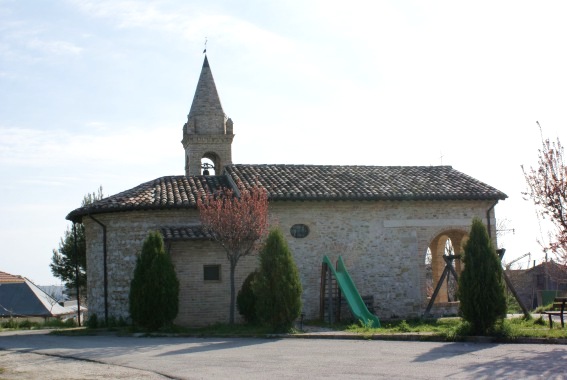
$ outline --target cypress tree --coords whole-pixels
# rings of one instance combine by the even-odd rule
[[[282,232],[278,229],[272,229],[260,253],[260,272],[254,284],[254,292],[257,298],[256,303],[256,310],[259,320],[263,323],[270,326],[275,331],[284,331],[290,328],[294,320],[298,318],[301,312],[301,301],[302,287],[297,268]]]
[[[460,301],[460,312],[464,320],[470,323],[472,333],[476,335],[483,335],[490,331],[498,320],[502,320],[506,315],[506,304],[502,270],[500,261],[489,237],[485,227],[480,219],[475,218],[472,223],[469,239],[464,248],[464,269],[459,279],[458,297]]]
[[[254,292],[253,286],[258,276],[259,272],[255,270],[248,275],[245,280],[237,296],[237,307],[239,312],[249,324],[255,324],[258,320],[256,313],[256,304],[257,298]]]
[[[156,330],[165,325],[172,323],[178,312],[178,304],[179,284],[174,267],[169,256],[165,251],[162,237],[159,232],[151,232],[143,243],[142,251],[137,260],[133,278],[131,282],[129,301],[130,314],[134,323],[150,330]]]

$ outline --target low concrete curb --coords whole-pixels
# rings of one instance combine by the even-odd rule
[[[403,341],[451,342],[452,341],[440,336],[428,333],[410,333],[388,334],[358,334],[339,332],[322,332],[320,333],[314,332],[298,334],[279,334],[269,335],[266,337],[275,338],[315,339],[332,339],[355,340],[380,340]],[[520,344],[552,344],[567,345],[567,338],[532,338],[528,337],[510,338],[505,338],[486,336],[469,336],[465,337],[460,337],[455,340],[456,342],[487,343]]]
[[[141,333],[125,334],[125,336],[142,337],[174,337],[223,338],[256,338],[279,339],[330,339],[353,340],[373,340],[396,341],[449,342],[489,343],[512,344],[546,344],[567,345],[567,338],[541,338],[529,337],[507,338],[487,336],[475,336],[459,337],[454,340],[450,340],[433,333],[412,333],[378,334],[352,333],[340,331],[326,330],[324,331],[315,331],[293,334],[262,334],[230,336],[209,336],[201,334],[155,333]],[[93,335],[116,335],[116,332],[100,331]]]

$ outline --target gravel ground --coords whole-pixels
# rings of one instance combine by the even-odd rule
[[[168,378],[151,372],[89,361],[71,359],[44,355],[32,353],[27,353],[8,351],[0,351],[0,380],[23,380],[27,379],[58,380],[113,379],[163,380]]]

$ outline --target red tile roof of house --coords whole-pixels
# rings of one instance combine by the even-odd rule
[[[14,275],[4,272],[0,271],[0,283],[21,283],[26,282],[24,278],[20,276]]]

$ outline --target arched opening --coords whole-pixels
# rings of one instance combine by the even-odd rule
[[[214,164],[210,159],[204,158],[201,161],[201,174],[204,175],[215,175],[215,168]]]
[[[434,301],[435,304],[441,303],[456,302],[457,300],[456,294],[458,286],[457,281],[453,275],[447,273],[441,284],[440,282],[448,262],[444,258],[462,254],[462,246],[468,237],[466,232],[459,230],[451,230],[439,233],[431,242],[428,247],[425,257],[425,292],[427,299],[431,299],[437,286],[440,286]],[[462,266],[461,260],[456,259],[452,260],[448,260],[457,274],[461,274]]]
[[[433,293],[434,289],[432,270],[432,256],[430,248],[428,247],[426,252],[425,259],[425,291],[427,299],[430,299]]]
[[[201,175],[215,175],[220,172],[221,165],[220,164],[220,158],[216,153],[212,152],[206,152],[201,159]]]

